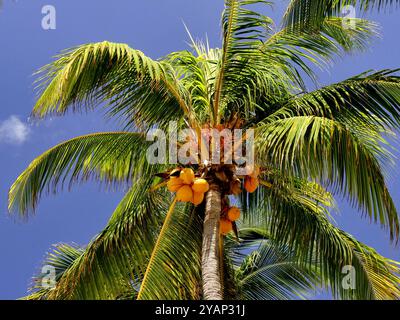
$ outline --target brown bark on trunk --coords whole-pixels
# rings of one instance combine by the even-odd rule
[[[206,196],[206,208],[203,233],[202,252],[202,270],[203,292],[203,296],[205,300],[221,300],[223,299],[219,257],[219,222],[221,211],[221,194],[217,186],[213,185],[210,189]]]

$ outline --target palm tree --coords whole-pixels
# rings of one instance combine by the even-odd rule
[[[84,248],[59,244],[44,262],[56,268],[56,286],[51,289],[40,288],[40,274],[36,279],[31,299],[239,299],[288,298],[302,295],[321,286],[330,289],[334,297],[346,299],[400,299],[398,263],[383,257],[334,225],[330,215],[334,196],[344,197],[364,214],[388,230],[393,241],[399,239],[399,224],[397,212],[385,182],[384,167],[392,160],[385,137],[400,125],[400,79],[394,69],[365,73],[332,85],[307,91],[305,79],[317,80],[311,65],[326,65],[339,55],[365,49],[376,34],[377,24],[364,19],[343,19],[335,15],[346,4],[358,4],[362,10],[389,5],[395,1],[365,1],[292,0],[286,12],[280,29],[274,30],[273,20],[255,10],[268,2],[260,0],[226,0],[222,21],[223,49],[211,49],[208,45],[192,40],[192,50],[176,52],[156,61],[124,44],[106,42],[83,45],[67,51],[41,70],[39,80],[40,95],[32,113],[38,118],[102,106],[108,115],[120,119],[124,131],[91,134],[63,142],[36,158],[14,183],[9,193],[9,208],[24,217],[35,209],[43,193],[56,192],[65,184],[94,178],[108,185],[128,185],[129,189],[111,217],[105,229]],[[237,164],[149,164],[145,153],[151,143],[145,139],[149,129],[158,128],[168,132],[170,121],[176,121],[178,130],[192,127],[201,146],[203,128],[254,129],[256,158],[260,173],[236,177]],[[182,202],[163,187],[188,168],[210,185],[205,200],[197,203]],[[234,203],[241,208],[242,218],[239,224],[229,224],[235,231],[225,236],[219,223],[227,224],[226,212]],[[356,286],[351,291],[342,285],[344,266],[350,266],[355,270]]]

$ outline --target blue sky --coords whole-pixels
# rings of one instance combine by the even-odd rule
[[[90,42],[104,41],[124,42],[154,58],[160,57],[170,52],[187,48],[188,37],[183,26],[183,20],[196,38],[207,35],[212,46],[220,46],[220,35],[219,22],[224,0],[191,0],[102,1],[20,0],[16,2],[6,0],[0,17],[0,114],[0,299],[14,299],[24,295],[33,273],[39,268],[41,260],[52,244],[63,242],[85,244],[105,226],[109,216],[121,197],[121,192],[110,192],[92,183],[76,186],[72,191],[46,197],[41,202],[36,215],[25,223],[7,215],[7,192],[14,179],[34,158],[50,147],[68,138],[96,131],[108,131],[116,128],[115,124],[104,122],[99,112],[45,120],[38,123],[27,122],[35,99],[32,73],[63,49]],[[382,38],[374,42],[368,52],[339,61],[329,73],[321,74],[320,80],[321,84],[339,81],[367,70],[400,67],[399,15],[399,11],[385,14],[372,14],[371,17],[382,25]],[[391,245],[385,232],[365,219],[360,219],[360,214],[338,199],[341,214],[335,217],[340,227],[376,249],[385,256],[400,260],[400,249]],[[42,30],[42,7],[49,4],[54,5],[57,13],[57,30]],[[398,208],[400,208],[400,182],[394,174],[389,180],[389,186]],[[284,1],[280,1],[277,10],[266,12],[275,19],[279,19]],[[328,295],[317,295],[327,299]]]

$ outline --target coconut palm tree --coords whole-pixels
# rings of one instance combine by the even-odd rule
[[[226,0],[222,21],[223,44],[221,49],[212,49],[208,45],[193,40],[191,50],[172,53],[156,61],[127,45],[107,42],[87,44],[68,50],[40,71],[39,83],[40,95],[32,113],[39,118],[102,106],[108,116],[119,118],[124,131],[91,134],[65,141],[36,158],[14,183],[9,192],[9,208],[26,218],[36,207],[43,193],[57,192],[63,185],[93,178],[108,185],[128,185],[129,189],[113,213],[105,229],[84,248],[59,244],[44,262],[56,267],[56,287],[49,289],[40,288],[41,275],[36,278],[32,299],[239,299],[287,298],[306,295],[309,290],[321,287],[329,288],[334,297],[345,299],[400,299],[399,264],[384,257],[336,227],[330,215],[334,196],[344,197],[361,212],[387,229],[393,242],[399,239],[399,224],[397,212],[386,185],[384,172],[391,160],[385,136],[398,128],[400,121],[400,79],[394,70],[367,72],[335,84],[309,91],[305,84],[310,79],[318,85],[312,65],[326,66],[338,56],[366,49],[377,32],[377,24],[364,19],[344,19],[335,15],[347,4],[358,4],[362,10],[389,5],[395,1],[363,1],[291,0],[281,27],[276,28],[272,20],[259,11],[270,2],[259,0]],[[256,167],[252,172],[237,176],[238,163],[200,161],[206,152],[203,128],[226,129],[253,129]],[[190,163],[149,163],[146,152],[152,143],[146,139],[147,132],[156,128],[172,134],[171,121],[175,121],[177,130],[192,128],[196,139],[190,143],[200,149]],[[350,290],[343,284],[343,269],[351,265],[355,278],[355,287]],[[230,209],[239,206],[243,215],[239,222],[231,222]],[[205,195],[193,193],[195,181],[203,183]],[[248,141],[250,136],[242,135],[242,142]]]

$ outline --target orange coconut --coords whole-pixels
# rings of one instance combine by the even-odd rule
[[[247,192],[251,193],[255,192],[259,185],[259,180],[257,178],[247,177],[246,176],[244,186]]]
[[[196,206],[201,204],[203,202],[204,198],[204,193],[194,192],[193,195],[192,203]]]
[[[222,235],[226,235],[227,234],[231,231],[233,230],[232,222],[226,219],[222,218],[221,220],[220,218],[220,232]]]
[[[240,217],[240,209],[237,207],[232,207],[228,210],[227,217],[230,221],[235,221],[239,219]]]
[[[188,185],[183,185],[183,186],[179,188],[176,195],[177,201],[184,202],[191,202],[193,197],[193,192],[190,186]]]
[[[208,191],[209,190],[209,186],[208,182],[204,179],[198,178],[200,179],[195,179],[195,180],[192,186],[193,191],[199,193],[204,193]]]
[[[169,181],[167,183],[167,187],[169,191],[173,192],[177,192],[184,184],[183,180],[177,177],[171,177]]]
[[[184,184],[188,184],[188,185],[193,183],[195,178],[194,171],[190,168],[184,168],[180,173],[180,178],[183,180]]]

